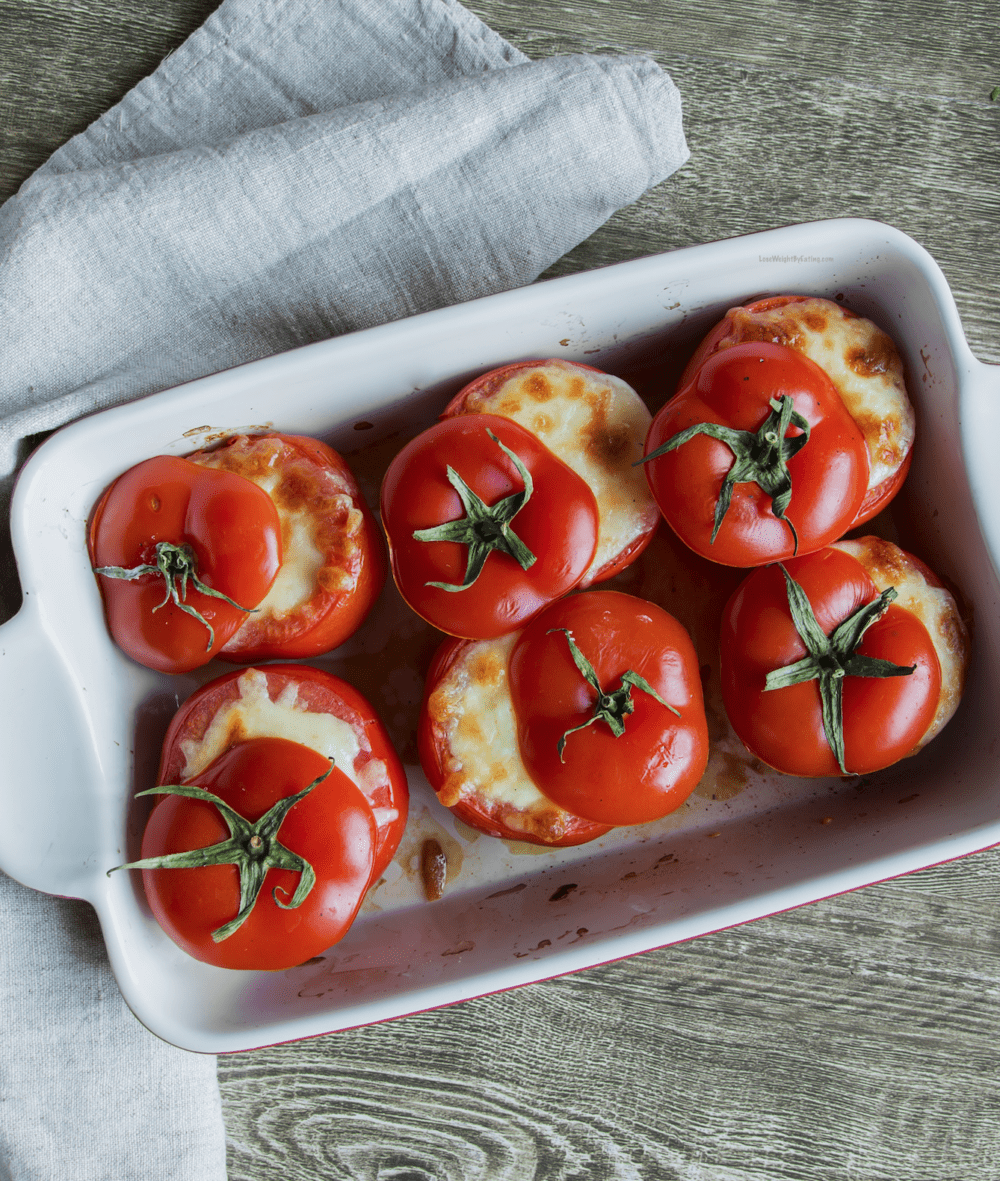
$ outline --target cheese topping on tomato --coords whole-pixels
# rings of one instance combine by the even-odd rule
[[[600,512],[597,551],[580,585],[588,587],[601,570],[654,528],[660,516],[642,469],[632,465],[642,459],[645,440],[652,416],[636,392],[619,378],[554,359],[538,366],[515,370],[506,382],[490,394],[470,394],[461,412],[490,413],[510,418],[536,435],[561,460],[586,481],[593,492]]]
[[[283,619],[309,602],[320,588],[333,593],[352,588],[356,577],[351,565],[361,565],[363,516],[355,501],[356,490],[340,472],[321,467],[276,437],[240,437],[218,450],[193,455],[188,458],[202,466],[223,469],[244,476],[267,492],[277,508],[282,532],[283,560],[274,584],[245,627],[267,618]]]
[[[520,632],[497,639],[474,642],[465,647],[430,695],[426,708],[439,738],[446,749],[442,764],[447,778],[437,797],[447,808],[470,796],[511,830],[550,839],[560,838],[575,818],[550,801],[538,789],[525,771],[519,752],[516,724],[508,686],[508,660]]]
[[[389,783],[385,762],[372,757],[355,766],[360,754],[370,754],[370,746],[366,737],[345,721],[327,713],[310,711],[299,699],[296,683],[287,683],[275,700],[270,697],[265,671],[250,668],[236,679],[239,697],[224,704],[212,719],[201,739],[182,740],[179,746],[186,759],[182,777],[186,781],[198,775],[234,743],[257,737],[278,737],[299,743],[334,761],[335,765],[367,796]]]
[[[889,587],[895,587],[898,596],[895,602],[915,615],[924,625],[933,643],[941,669],[941,692],[935,717],[916,749],[926,745],[941,730],[957,709],[962,693],[969,656],[969,638],[954,598],[948,590],[936,584],[937,580],[922,563],[893,544],[877,537],[869,536],[854,540],[845,540],[835,543],[835,547],[853,556],[866,570],[880,593]]]
[[[864,436],[869,455],[869,490],[897,472],[913,444],[915,423],[913,409],[906,391],[902,361],[892,339],[872,322],[854,314],[833,301],[815,297],[755,312],[743,306],[728,311],[729,329],[716,345],[719,349],[750,341],[768,341],[799,350],[825,370]]]

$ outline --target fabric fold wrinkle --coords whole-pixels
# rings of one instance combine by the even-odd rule
[[[0,271],[0,317],[12,362],[2,389],[8,410],[15,411],[124,370],[111,400],[122,400],[301,344],[305,337],[288,308],[291,300],[329,308],[324,320],[348,331],[525,284],[683,160],[683,147],[670,156],[648,134],[644,107],[622,100],[640,82],[662,100],[664,76],[645,59],[572,57],[550,59],[422,88],[407,96],[369,102],[256,130],[221,146],[194,148],[91,170],[38,175],[0,210],[0,243],[6,242],[6,264]],[[410,282],[404,267],[378,248],[390,242],[403,260],[429,243],[440,258],[441,279],[432,286]],[[48,325],[48,349],[31,348],[40,323]],[[415,208],[434,211],[418,223],[405,216]],[[52,313],[62,300],[73,306],[60,322]],[[312,262],[304,271],[281,262],[292,257]],[[130,366],[142,375],[137,387],[127,374]],[[232,304],[242,330],[232,331]],[[667,113],[679,119],[679,104],[672,102]]]

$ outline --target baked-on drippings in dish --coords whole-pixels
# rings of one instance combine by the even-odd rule
[[[439,841],[432,837],[424,840],[420,850],[421,878],[425,895],[428,901],[434,901],[442,897],[447,876],[447,858]]]

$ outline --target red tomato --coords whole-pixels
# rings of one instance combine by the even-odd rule
[[[362,788],[375,815],[378,832],[372,879],[376,881],[393,857],[405,827],[408,803],[408,788],[404,769],[381,722],[366,699],[344,680],[311,666],[274,664],[259,669],[237,670],[211,681],[196,691],[181,707],[173,719],[165,737],[158,778],[159,784],[183,782],[190,746],[201,742],[220,712],[252,694],[243,678],[250,674],[265,678],[267,695],[272,704],[294,697],[297,710],[330,715],[347,723],[356,732],[359,751],[354,759],[353,776]],[[287,729],[288,737],[297,732],[294,728]],[[245,737],[246,727],[235,731]]]
[[[782,772],[804,776],[863,774],[889,766],[915,749],[935,717],[941,692],[941,667],[931,638],[924,624],[909,611],[891,601],[865,632],[855,650],[858,657],[889,662],[900,668],[916,667],[907,675],[855,675],[847,665],[847,675],[833,677],[842,685],[843,766],[839,768],[824,722],[819,679],[766,690],[767,675],[801,661],[810,653],[792,618],[788,586],[779,564],[755,571],[737,589],[726,608],[722,625],[721,662],[723,700],[735,732],[752,753]],[[879,600],[879,591],[859,561],[834,546],[784,563],[784,570],[804,591],[823,636],[832,637],[836,628],[860,609]]]
[[[708,755],[708,735],[697,656],[687,632],[674,618],[654,604],[618,592],[598,591],[571,596],[555,604],[524,629],[510,657],[510,688],[522,760],[532,779],[548,798],[576,815],[602,824],[625,825],[651,821],[672,812],[688,797],[705,771]],[[570,636],[594,675],[585,674],[573,654]],[[620,719],[617,725],[600,715],[602,710]]]
[[[240,914],[240,871],[235,864],[213,864],[190,868],[143,868],[145,894],[157,920],[168,935],[194,958],[225,968],[279,970],[300,964],[340,940],[352,923],[371,879],[377,829],[370,803],[344,773],[335,767],[308,795],[291,805],[274,837],[283,847],[309,864],[316,880],[305,899],[291,908],[302,870],[269,867],[252,909],[238,929],[217,941],[212,936]],[[190,783],[215,794],[250,824],[260,820],[276,803],[303,790],[331,768],[328,760],[308,747],[279,738],[255,738],[231,746]],[[143,859],[207,848],[229,839],[230,829],[215,803],[168,794],[158,801],[147,823],[142,843]],[[252,837],[244,843],[250,858]]]
[[[458,800],[448,805],[458,820],[491,837],[553,847],[565,847],[586,843],[610,831],[611,826],[570,815],[562,815],[554,808],[526,823],[516,828],[507,823],[513,809],[507,802],[482,792],[468,791]],[[420,761],[431,787],[439,794],[447,792],[450,751],[447,719],[435,717],[429,705],[433,694],[455,664],[472,649],[476,642],[453,638],[444,641],[437,650],[427,675],[424,699],[417,734]]]
[[[579,582],[593,558],[597,541],[598,514],[595,499],[586,483],[547,449],[533,434],[506,418],[482,414],[442,420],[407,444],[391,463],[382,485],[382,518],[389,542],[391,569],[401,595],[417,613],[444,632],[467,638],[493,638],[513,631]],[[450,525],[469,530],[469,538],[494,537],[505,530],[515,538],[502,544],[520,548],[521,560],[502,550],[487,550],[480,572],[468,586],[476,544],[455,540],[423,540],[414,534]],[[474,525],[474,516],[488,508],[501,515],[506,507],[504,529],[492,521]],[[526,500],[527,482],[504,447],[514,454],[526,470],[533,485]],[[471,491],[471,498],[449,479],[449,471]]]
[[[272,433],[252,436],[236,435],[217,448],[192,454],[189,459],[202,466],[231,471],[259,484],[271,496],[281,521],[285,563],[270,594],[223,647],[220,656],[237,663],[255,663],[262,660],[310,658],[338,647],[359,627],[383,587],[386,573],[380,532],[348,466],[338,453],[317,439]]]
[[[602,477],[592,486],[601,517],[617,518],[611,526],[615,534],[622,529],[622,518],[632,516],[635,533],[618,551],[613,553],[596,568],[588,570],[579,585],[585,587],[611,578],[636,560],[653,539],[658,521],[657,513],[645,511],[634,486],[628,488],[632,460],[630,435],[638,431],[643,437],[647,431],[640,425],[649,418],[644,406],[641,415],[629,415],[618,401],[622,396],[620,385],[609,402],[606,396],[595,395],[598,388],[583,389],[576,395],[590,400],[592,410],[589,422],[581,432],[588,437],[578,441],[575,451],[596,461]],[[515,362],[487,372],[469,383],[453,397],[441,415],[446,418],[467,414],[496,412],[513,416],[514,410],[506,398],[491,402],[517,374],[525,370],[540,369],[558,385],[577,370],[605,379],[609,376],[602,370],[577,362],[567,362],[560,358]],[[560,459],[559,417],[547,430],[536,429],[536,433],[543,443],[550,446]],[[542,409],[550,395],[550,384],[536,404]],[[629,390],[625,396],[626,403],[629,395],[641,406],[638,395]],[[528,403],[515,399],[515,406],[522,412]],[[635,439],[636,450],[641,447],[642,437]],[[578,387],[584,385],[577,379],[572,383]],[[609,420],[608,413],[609,404],[613,409]]]
[[[229,472],[209,471],[179,457],[159,456],[129,469],[106,490],[92,515],[88,538],[91,563],[98,570],[116,569],[125,572],[156,565],[158,546],[164,554],[189,553],[195,574],[205,586],[233,601],[200,592],[190,579],[184,587],[182,574],[176,577],[177,599],[172,602],[164,575],[145,572],[131,579],[98,573],[109,628],[116,643],[135,661],[162,672],[181,673],[206,664],[242,625],[273,584],[282,560],[280,521],[271,499],[251,482]]]
[[[685,543],[706,558],[729,566],[751,566],[810,552],[839,538],[853,522],[867,491],[868,453],[861,433],[826,374],[809,358],[779,344],[750,343],[732,346],[709,357],[654,419],[646,445],[648,456],[687,429],[715,423],[730,437],[737,432],[749,464],[767,447],[763,435],[781,433],[777,406],[789,398],[793,416],[781,436],[786,453],[786,484],[792,493],[781,515],[777,494],[764,490],[741,465],[730,443],[700,432],[645,464],[650,486],[666,520]],[[731,488],[731,503],[725,508],[727,478],[738,481]],[[803,421],[809,425],[808,440],[803,444]]]
[[[685,368],[678,384],[678,389],[682,388],[707,359],[717,351],[721,341],[735,336],[736,340],[760,339],[748,325],[741,331],[734,326],[734,315],[743,312],[755,315],[810,301],[814,297],[801,295],[780,295],[754,301],[742,308],[730,309],[722,320],[717,323],[701,342]],[[912,459],[912,447],[893,473],[868,489],[856,516],[849,528],[854,529],[872,518],[893,499],[908,473]],[[846,320],[855,321],[861,318],[848,308],[839,305],[839,311]],[[797,334],[793,327],[788,339],[789,347],[798,347]]]

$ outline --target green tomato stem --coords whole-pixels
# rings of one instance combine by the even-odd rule
[[[764,691],[772,691],[816,679],[820,693],[824,733],[842,774],[850,774],[844,763],[843,709],[842,699],[843,681],[847,675],[882,678],[911,675],[917,666],[903,666],[855,652],[868,628],[884,614],[897,595],[895,587],[888,587],[873,601],[861,607],[838,625],[828,637],[820,626],[805,591],[789,574],[783,565],[779,563],[786,585],[787,600],[793,623],[808,652],[807,656],[789,665],[767,673]]]
[[[609,694],[602,689],[593,666],[579,648],[571,631],[565,628],[549,629],[548,634],[565,633],[572,658],[577,668],[597,695],[593,708],[593,715],[585,722],[564,732],[556,745],[561,762],[565,763],[564,750],[568,736],[599,721],[604,722],[616,738],[625,733],[625,717],[634,712],[635,706],[631,693],[633,687],[649,695],[679,717],[680,712],[662,698],[646,679],[632,670],[627,670],[622,674],[620,687]]]
[[[794,409],[793,398],[783,394],[779,400],[769,399],[771,411],[756,433],[709,422],[696,424],[677,433],[633,466],[648,462],[680,447],[698,435],[705,435],[723,443],[733,452],[734,462],[724,478],[717,499],[710,545],[714,542],[731,503],[733,489],[737,483],[756,483],[772,500],[771,509],[773,515],[787,525],[793,537],[793,553],[797,553],[798,537],[792,522],[785,515],[792,497],[792,482],[787,462],[803,448],[809,440],[811,428],[807,420]],[[792,438],[785,437],[790,424],[798,427],[803,433]]]
[[[468,547],[466,570],[462,584],[430,581],[424,584],[450,592],[458,592],[471,586],[479,576],[490,553],[495,550],[511,557],[526,571],[538,559],[512,528],[513,519],[529,500],[533,492],[533,482],[530,472],[518,456],[501,442],[492,431],[486,430],[489,436],[512,461],[524,484],[524,489],[488,506],[449,464],[446,469],[447,479],[460,497],[465,513],[464,517],[433,527],[414,531],[412,535],[415,540],[427,542],[440,541],[453,541]]]
[[[283,909],[295,909],[304,902],[315,884],[316,875],[308,861],[289,850],[277,840],[277,833],[289,810],[328,777],[334,765],[331,759],[331,766],[299,793],[280,799],[255,823],[249,822],[215,794],[193,785],[162,785],[137,793],[137,797],[173,794],[214,804],[227,824],[231,836],[213,846],[143,859],[107,870],[108,876],[117,869],[196,868],[211,865],[234,864],[239,870],[240,896],[237,915],[230,921],[212,932],[213,941],[219,944],[242,926],[252,911],[262,888],[268,868],[280,868],[300,873],[299,881],[290,901],[286,904],[279,899],[277,888],[271,892],[275,904]]]
[[[178,545],[164,541],[156,544],[156,564],[144,564],[129,569],[115,566],[100,567],[94,568],[94,573],[115,579],[133,581],[148,575],[163,576],[165,583],[165,597],[152,611],[157,611],[171,602],[182,611],[196,619],[208,630],[209,638],[205,651],[210,651],[214,644],[214,630],[205,618],[193,607],[186,603],[188,580],[200,594],[224,600],[241,611],[253,614],[257,608],[245,608],[223,593],[205,584],[197,577],[197,557],[189,545]]]

